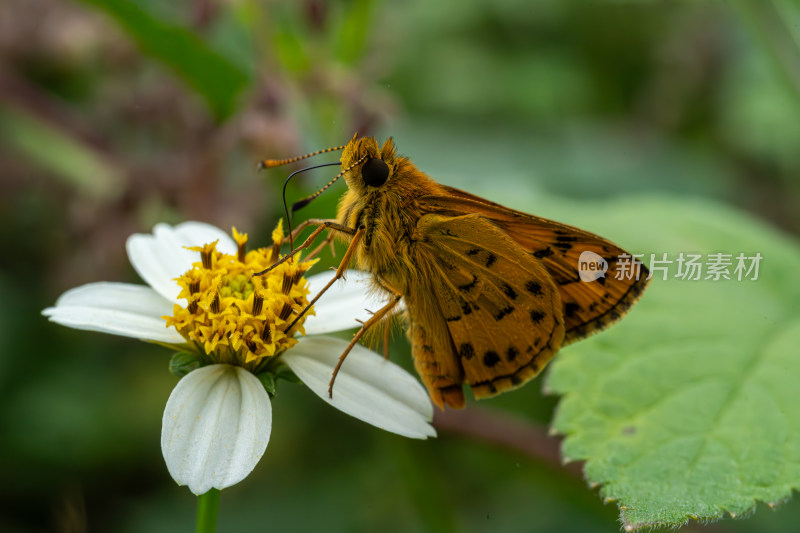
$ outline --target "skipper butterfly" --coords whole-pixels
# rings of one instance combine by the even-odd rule
[[[462,408],[465,403],[463,384],[469,384],[477,400],[519,387],[537,375],[563,346],[599,331],[620,319],[641,296],[648,283],[648,269],[612,242],[579,228],[520,212],[452,187],[439,184],[418,169],[408,157],[398,156],[391,137],[381,146],[372,137],[358,138],[358,134],[346,145],[287,160],[263,160],[262,167],[273,167],[342,148],[341,173],[315,194],[295,204],[292,211],[301,208],[343,176],[349,188],[340,201],[336,220],[310,219],[288,235],[290,240],[309,224],[318,228],[283,260],[312,245],[322,231],[329,230],[329,237],[313,254],[337,235],[350,243],[335,277],[311,302],[310,306],[340,277],[351,262],[370,274],[375,287],[392,298],[365,323],[335,367],[331,383],[350,349],[369,328],[388,316],[402,298],[415,366],[432,399],[440,407]],[[580,276],[579,262],[582,252],[609,266],[626,257],[636,268],[637,276]]]

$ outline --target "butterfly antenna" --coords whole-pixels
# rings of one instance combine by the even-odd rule
[[[293,158],[280,160],[276,159],[267,159],[259,162],[259,169],[263,169],[272,168],[292,163],[321,154],[344,149],[345,145],[339,146],[321,150],[311,153]],[[317,167],[309,167],[313,169]]]
[[[283,199],[284,209],[287,219],[287,223],[289,231],[290,248],[293,252],[293,241],[291,221],[291,216],[286,201],[286,189],[290,180],[297,174],[307,171],[323,167],[338,165],[340,165],[339,161],[330,163],[322,164],[304,168],[296,171],[290,174],[285,181],[283,188]],[[295,158],[299,160],[303,158]]]
[[[365,155],[338,174],[319,190],[313,194],[305,198],[294,203],[291,208],[292,216],[295,212],[304,207],[319,196],[345,174],[353,168],[364,161],[366,159],[366,155]]]

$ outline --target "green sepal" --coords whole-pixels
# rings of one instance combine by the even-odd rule
[[[169,372],[178,377],[182,377],[203,365],[201,358],[197,353],[186,351],[180,351],[173,354],[169,363]]]
[[[277,385],[279,380],[283,380],[297,384],[302,384],[301,380],[286,366],[281,366],[277,369],[274,369],[257,374],[257,377],[261,382],[271,399],[275,397],[277,393]]]
[[[274,398],[276,394],[277,390],[277,382],[276,378],[273,374],[268,372],[264,372],[256,376],[262,384],[264,388],[269,395],[270,399]]]

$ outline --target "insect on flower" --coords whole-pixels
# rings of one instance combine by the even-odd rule
[[[292,205],[292,212],[303,207],[343,176],[349,189],[341,199],[336,219],[308,219],[289,235],[290,241],[308,226],[318,226],[308,238],[281,261],[312,245],[323,230],[330,232],[324,244],[337,236],[350,243],[335,277],[312,301],[311,305],[340,277],[351,261],[370,274],[375,288],[389,295],[391,300],[362,325],[334,369],[329,390],[349,350],[368,329],[389,316],[403,299],[415,366],[433,401],[440,407],[464,407],[463,383],[469,384],[476,399],[489,397],[520,386],[536,376],[563,346],[590,335],[619,320],[640,297],[648,283],[647,268],[639,263],[638,277],[600,277],[584,282],[579,274],[579,256],[586,251],[612,265],[622,256],[631,257],[623,249],[607,240],[584,230],[501,206],[483,198],[433,181],[406,157],[397,155],[391,137],[380,147],[374,138],[355,135],[349,144],[286,160],[263,160],[266,169],[334,150],[342,150],[340,174],[316,193]]]
[[[322,334],[348,329],[368,295],[363,291],[360,272],[350,272],[346,283],[337,285],[339,298],[324,302],[308,314],[306,295],[314,293],[331,278],[330,272],[304,277],[312,263],[297,258],[255,280],[250,273],[273,264],[284,238],[281,224],[273,231],[273,246],[247,250],[247,234],[233,230],[233,238],[220,229],[201,222],[185,222],[178,225],[157,224],[152,234],[133,234],[125,245],[132,265],[148,285],[108,282],[91,283],[70,289],[42,313],[53,322],[75,328],[114,334],[152,342],[178,350],[170,362],[170,371],[183,376],[169,396],[162,420],[161,446],[167,467],[174,480],[199,496],[212,488],[223,489],[243,480],[253,470],[266,449],[272,429],[272,398],[277,380],[286,368],[315,394],[338,409],[369,424],[406,437],[422,439],[437,435],[430,423],[434,412],[424,389],[412,375],[364,347],[355,347],[350,356],[354,358],[339,378],[340,395],[333,399],[327,394],[329,370],[348,343]],[[302,321],[294,320],[301,311],[307,316]],[[304,332],[310,336],[296,337],[294,332]]]

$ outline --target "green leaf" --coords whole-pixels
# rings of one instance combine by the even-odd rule
[[[82,143],[73,135],[60,129],[55,125],[44,121],[22,110],[0,104],[0,138],[11,146],[77,189],[84,194],[100,198],[112,198],[118,195],[123,178],[120,171],[101,154],[88,145]]]
[[[584,460],[588,482],[602,485],[601,496],[618,503],[625,529],[683,524],[690,518],[704,521],[751,512],[758,501],[773,505],[789,498],[800,485],[800,334],[800,251],[796,242],[742,213],[711,203],[682,199],[639,199],[578,210],[569,221],[603,234],[636,252],[654,253],[675,259],[680,252],[762,255],[757,281],[682,281],[671,277],[664,281],[656,276],[643,298],[620,323],[605,332],[563,350],[552,365],[547,386],[562,396],[552,427],[566,436],[562,453],[567,460]],[[670,276],[677,274],[677,265],[667,265]],[[559,207],[548,204],[549,215]]]
[[[312,62],[308,52],[309,35],[300,22],[285,6],[284,6],[274,10],[272,14],[272,31],[268,44],[273,50],[281,66],[287,71],[296,73],[301,72],[309,72]]]
[[[249,84],[249,78],[246,72],[235,63],[216,51],[211,49],[208,44],[190,29],[158,18],[133,1],[127,0],[83,0],[110,14],[136,42],[144,52],[156,58],[172,69],[203,97],[211,110],[218,119],[222,119],[235,112],[237,95]]]
[[[800,89],[800,69],[797,64],[800,59],[800,44],[796,27],[800,16],[800,11],[793,2],[785,0],[771,0],[756,2],[745,0],[737,0],[731,3],[733,8],[739,13],[740,17],[751,30],[754,37],[767,53],[767,57],[772,60],[778,71],[782,74],[787,85],[796,95]]]
[[[376,27],[373,19],[374,5],[374,0],[356,0],[341,6],[341,11],[336,14],[338,23],[333,26],[333,54],[336,59],[347,65],[352,65],[362,58],[366,48],[367,38]]]

